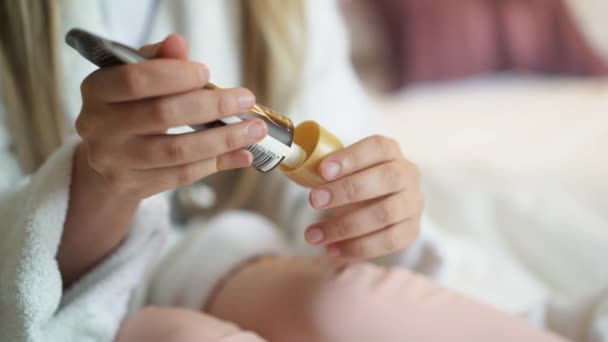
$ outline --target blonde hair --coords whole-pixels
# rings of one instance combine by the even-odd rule
[[[8,125],[23,171],[34,172],[62,142],[65,137],[67,125],[58,92],[60,73],[58,52],[59,44],[59,0],[17,0],[19,1],[0,1],[0,72]],[[284,109],[299,80],[297,76],[301,62],[301,35],[303,31],[304,0],[242,0],[243,26],[243,61],[245,86],[253,90],[260,101],[278,109]],[[249,179],[242,184],[252,182],[252,176],[242,176]]]
[[[267,105],[285,115],[289,102],[297,89],[300,79],[299,72],[303,63],[302,59],[304,46],[303,42],[304,22],[304,0],[242,0],[243,30],[243,55],[244,85],[255,92],[258,103]],[[240,170],[226,172],[210,177],[210,183],[217,191],[217,203],[212,212],[248,206],[252,209],[257,209],[252,205],[252,196],[260,186],[261,174],[257,171],[249,168]]]
[[[57,89],[59,84],[59,64],[57,50],[59,46],[58,37],[58,6],[56,0],[22,0],[18,1],[1,1],[0,6],[0,72],[9,129],[23,172],[31,172],[37,169],[56,148],[61,145],[66,133],[66,124]]]

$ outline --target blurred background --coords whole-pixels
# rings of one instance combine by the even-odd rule
[[[373,98],[390,134],[400,140],[405,153],[422,168],[427,199],[427,219],[423,228],[437,243],[444,258],[440,282],[541,325],[549,326],[577,341],[599,341],[599,330],[608,335],[608,160],[608,0],[343,0],[342,5],[352,38],[354,65]]]

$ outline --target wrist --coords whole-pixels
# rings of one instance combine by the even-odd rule
[[[121,242],[127,234],[131,225],[131,221],[140,202],[138,198],[125,194],[118,193],[108,187],[105,179],[88,164],[85,145],[81,144],[77,147],[73,161],[72,179],[70,187],[70,195],[65,223],[57,257],[65,289],[73,283],[112,252]]]
[[[121,207],[132,208],[137,207],[142,199],[137,196],[133,192],[126,189],[119,189],[109,184],[106,178],[89,164],[87,147],[85,143],[81,143],[77,149],[74,158],[74,164],[72,180],[73,187],[82,187],[100,199],[108,199],[108,204],[114,204]]]

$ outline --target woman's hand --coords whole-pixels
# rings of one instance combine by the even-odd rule
[[[250,166],[252,155],[242,147],[261,141],[267,133],[267,128],[262,120],[253,120],[214,129],[179,135],[164,135],[167,130],[174,127],[212,122],[218,119],[248,112],[255,103],[255,96],[247,89],[206,90],[201,88],[209,81],[209,72],[204,65],[184,60],[162,57],[138,64],[126,65],[96,71],[82,82],[83,107],[76,124],[77,130],[83,141],[84,150],[90,167],[103,177],[108,188],[119,195],[127,194],[141,199],[170,189],[189,184],[219,171]],[[180,44],[181,38],[172,36],[155,49],[172,50],[170,45]]]
[[[381,136],[372,136],[326,157],[320,165],[320,173],[329,183],[316,188],[311,192],[310,201],[314,208],[326,210],[335,209],[335,215],[308,228],[305,235],[308,242],[316,245],[325,244],[329,256],[351,259],[357,259],[379,257],[403,250],[415,240],[418,234],[424,201],[420,188],[420,175],[416,166],[404,158],[397,141]]]
[[[253,156],[242,148],[263,139],[267,132],[266,124],[259,119],[209,130],[179,135],[164,135],[169,128],[183,125],[200,124],[249,111],[255,103],[254,95],[246,89],[207,90],[200,89],[208,82],[209,72],[204,65],[186,61],[188,53],[186,40],[173,34],[159,44],[143,47],[141,52],[156,59],[139,64],[118,66],[99,70],[91,74],[82,84],[83,107],[76,124],[77,130],[83,141],[75,154],[68,212],[57,257],[65,288],[67,287],[112,251],[123,239],[128,232],[135,211],[142,199],[176,187],[189,184],[218,171],[249,166]]]

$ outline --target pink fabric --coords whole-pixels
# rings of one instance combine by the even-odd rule
[[[261,338],[253,333],[241,330],[235,325],[201,313],[189,310],[172,308],[156,308],[150,307],[126,319],[123,323],[116,337],[114,342],[187,342],[191,341],[204,342],[264,342]]]
[[[502,24],[501,39],[504,43],[508,57],[508,67],[516,70],[535,71],[547,73],[562,73],[578,75],[604,75],[608,73],[608,63],[601,58],[591,47],[569,11],[569,9],[563,0],[538,0],[516,1],[512,0],[502,2],[498,14],[498,19]]]
[[[268,257],[247,265],[229,277],[211,302],[206,304],[210,315],[188,310],[148,308],[126,320],[119,331],[116,342],[180,342],[184,341],[251,342],[271,341],[276,342],[330,342],[475,341],[511,342],[516,341],[555,342],[564,340],[529,325],[525,322],[438,286],[425,278],[400,268],[387,269],[369,264],[346,264],[325,259]]]
[[[453,292],[440,287],[425,278],[400,268],[387,269],[369,264],[346,265],[322,259],[294,258],[269,258],[246,267],[228,280],[209,306],[209,313],[224,320],[235,322],[244,328],[255,332],[271,341],[309,342],[338,341],[360,342],[379,341],[385,342],[398,341],[517,341],[556,342],[565,340],[528,325],[522,320],[505,314]]]
[[[608,63],[600,58],[589,45],[563,0],[461,0],[455,1],[433,0],[369,0],[369,4],[381,17],[391,44],[392,64],[395,71],[393,85],[396,89],[411,82],[455,79],[472,75],[500,70],[512,70],[543,73],[563,73],[579,75],[608,75]]]

